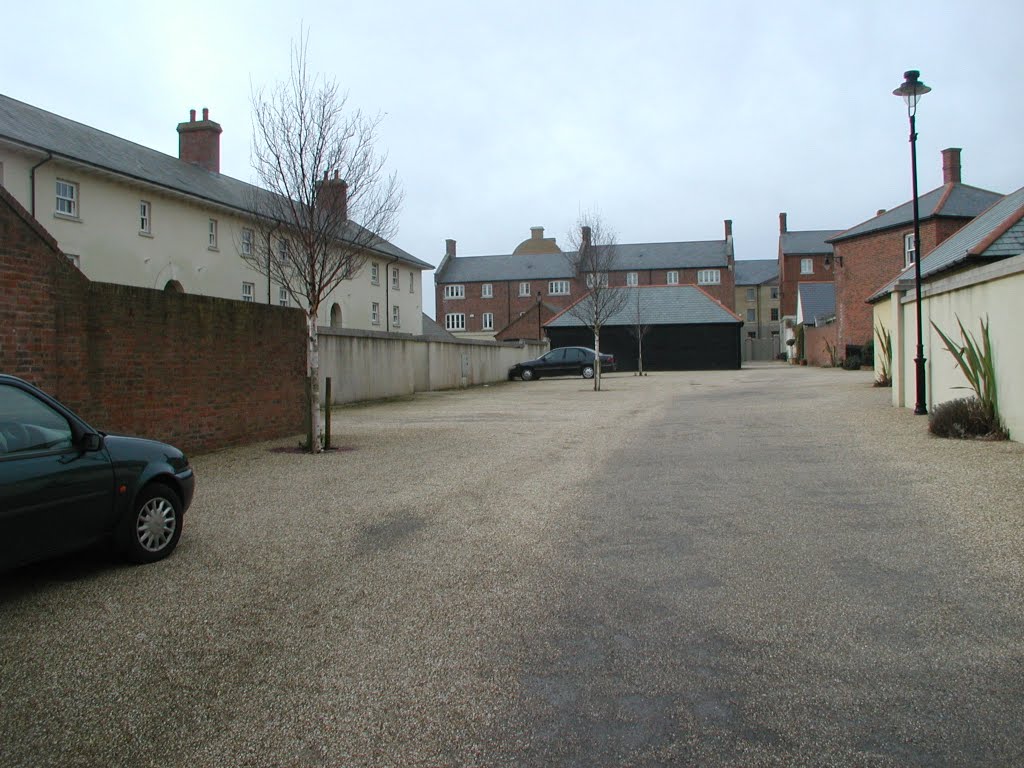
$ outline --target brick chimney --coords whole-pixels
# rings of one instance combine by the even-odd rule
[[[534,226],[530,228],[531,234],[531,239],[536,240],[542,240],[544,235],[544,227],[540,226]]]
[[[725,239],[731,238],[733,233],[732,230],[733,221],[727,218],[724,222],[725,235]]]
[[[780,234],[784,234],[788,232],[787,225],[787,212],[779,212],[779,230]]]
[[[592,232],[590,226],[583,226],[581,229],[582,241],[581,248],[588,248],[591,246],[592,238]]]
[[[446,258],[456,258],[456,239],[446,239]]]
[[[209,109],[204,107],[202,121],[196,121],[196,109],[190,110],[190,118],[188,122],[179,123],[177,127],[179,135],[179,159],[194,164],[214,173],[219,173],[219,158],[220,152],[219,139],[222,129],[219,124],[209,119]]]
[[[943,162],[943,184],[957,183],[961,183],[961,148],[948,148],[941,151]]]
[[[339,176],[339,172],[335,169],[333,178],[329,178],[328,174],[325,170],[318,194],[318,202],[335,209],[342,220],[347,220],[347,194],[348,186],[346,181]]]

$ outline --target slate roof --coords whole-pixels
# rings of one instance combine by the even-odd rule
[[[919,197],[919,217],[921,221],[937,216],[971,218],[976,216],[1002,197],[999,193],[959,183],[947,183]],[[891,228],[903,226],[913,222],[913,211],[912,200],[840,233],[830,239],[832,243]]]
[[[422,313],[422,335],[428,339],[434,341],[451,341],[455,339],[455,336],[443,328],[425,313]]]
[[[760,285],[773,282],[778,280],[778,261],[774,259],[767,259],[763,260],[737,260],[734,266],[735,286],[741,286]]]
[[[457,257],[448,259],[435,274],[435,282],[439,284],[540,279],[567,279],[573,277],[573,270],[568,257],[561,253]],[[722,268],[728,267],[728,242],[724,240],[683,242],[634,244],[620,244],[616,246],[613,271],[638,271],[654,269]]]
[[[812,283],[798,283],[798,291],[800,315],[800,322],[806,324],[812,324],[835,315],[835,290],[834,283],[828,282],[814,282]]]
[[[1024,187],[1001,199],[933,249],[920,261],[922,279],[928,278],[970,261],[991,261],[1018,255],[1024,253]],[[887,295],[902,281],[913,281],[915,271],[912,264],[867,300],[872,301]]]
[[[783,255],[804,255],[833,254],[834,250],[829,240],[843,232],[843,230],[807,230],[782,233],[780,238]]]
[[[645,325],[742,324],[742,320],[698,287],[691,285],[674,286],[650,286],[613,288],[608,290],[628,292],[623,308],[605,323],[610,326],[631,326],[636,324],[637,296],[639,292],[641,313]],[[578,327],[584,324],[572,314],[569,308],[546,323],[544,327]],[[589,293],[572,306],[584,304],[591,298]]]
[[[253,194],[270,194],[252,185],[225,175],[208,171],[190,163],[0,94],[0,138],[65,159],[77,162],[243,212],[250,212]],[[426,269],[433,269],[433,265],[424,262],[387,241],[381,240],[373,248],[383,254]]]

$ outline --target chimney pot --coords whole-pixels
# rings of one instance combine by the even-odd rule
[[[779,212],[779,228],[780,234],[787,233],[787,212]]]
[[[190,109],[190,122],[195,122],[196,118],[196,110],[194,109]]]
[[[203,121],[208,121],[209,119],[209,109],[205,107],[204,107],[202,111],[203,113]]]
[[[942,150],[943,166],[943,178],[944,184],[955,183],[961,183],[961,148],[948,148]]]
[[[221,126],[215,122],[209,120],[209,108],[203,108],[203,122],[196,122],[196,109],[190,109],[190,118],[188,122],[178,123],[177,130],[179,137],[179,159],[198,166],[212,172],[219,173],[220,143]]]
[[[877,210],[876,215],[877,217],[886,213],[886,209],[882,208],[881,208]]]
[[[336,169],[334,172],[334,178],[335,180],[339,180],[339,171]]]

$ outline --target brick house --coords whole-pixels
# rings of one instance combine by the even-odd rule
[[[543,324],[587,293],[586,281],[574,274],[570,261],[552,238],[543,238],[543,227],[533,227],[530,238],[519,245],[511,255],[457,257],[455,240],[446,240],[446,253],[435,273],[437,323],[456,336],[487,339],[543,339]],[[706,293],[731,310],[735,303],[734,254],[731,220],[726,220],[723,240],[616,245],[616,267],[607,273],[609,286],[699,285]]]
[[[865,301],[878,289],[900,273],[915,260],[912,200],[890,210],[879,210],[875,217],[828,238],[834,250],[834,268],[836,291],[837,346],[841,355],[855,354],[873,339],[872,308]],[[921,251],[926,254],[1004,196],[997,193],[963,184],[961,180],[960,148],[942,149],[943,185],[919,196]]]
[[[735,290],[734,307],[736,312],[744,321],[742,332],[744,360],[774,360],[779,352],[779,333],[780,313],[778,260],[770,259],[756,260],[738,260],[735,264]]]
[[[805,282],[834,282],[833,261],[834,249],[829,240],[843,230],[812,230],[788,231],[787,213],[781,212],[779,216],[779,252],[778,259],[780,312],[783,317],[794,317],[797,311],[798,285]]]

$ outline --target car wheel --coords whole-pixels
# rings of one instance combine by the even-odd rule
[[[582,368],[581,372],[584,379],[592,379],[595,374],[595,368],[591,365],[587,365]]]
[[[532,380],[536,378],[535,374],[532,369],[522,369],[521,377],[523,381],[528,381]]]
[[[175,549],[181,534],[183,518],[182,503],[177,493],[163,483],[152,483],[142,490],[137,499],[132,511],[122,522],[120,533],[120,542],[123,553],[129,560],[139,563],[151,563],[166,557]]]

